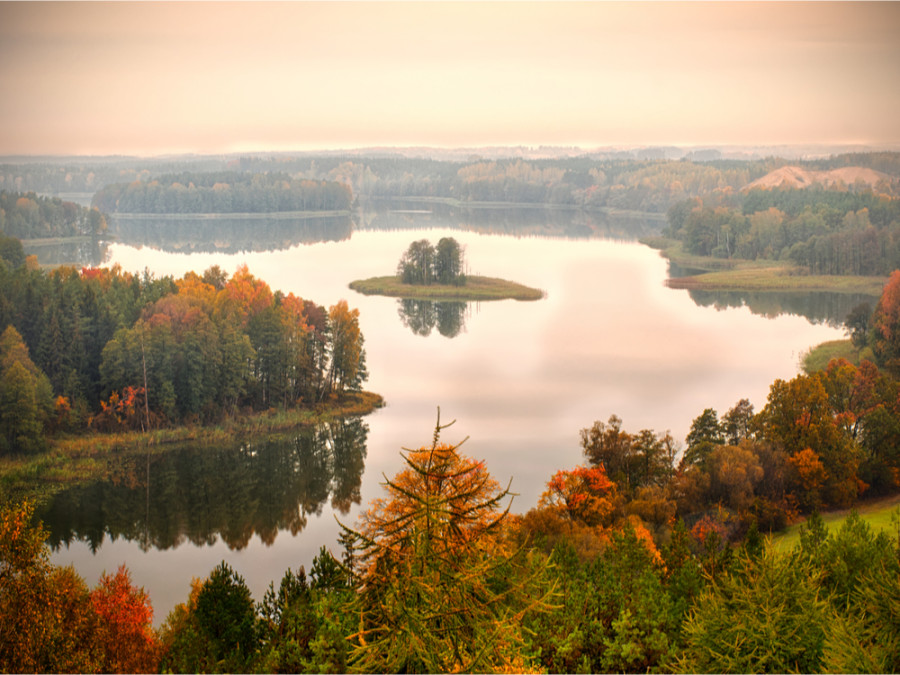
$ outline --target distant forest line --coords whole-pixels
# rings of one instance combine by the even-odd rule
[[[525,160],[520,158],[443,161],[395,156],[284,156],[166,160],[112,160],[72,164],[38,163],[0,166],[0,232],[21,239],[103,234],[108,214],[144,214],[171,218],[179,214],[222,214],[349,213],[354,206],[381,199],[412,199],[459,206],[493,204],[567,207],[585,212],[626,211],[666,216],[669,235],[682,241],[686,252],[705,257],[786,261],[811,274],[885,276],[900,265],[900,152],[846,154],[812,161],[789,162],[784,159],[689,161],[578,157]],[[745,189],[754,181],[788,164],[812,171],[850,167],[873,169],[883,176],[876,182],[795,188],[787,187]],[[93,209],[86,209],[43,193],[93,191]]]

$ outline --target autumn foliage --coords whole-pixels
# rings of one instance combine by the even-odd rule
[[[123,564],[114,575],[103,573],[97,586],[90,594],[91,607],[99,620],[95,640],[101,655],[101,670],[107,672],[153,672],[159,660],[157,639],[152,627],[153,612],[146,590],[134,587],[127,569]]]
[[[32,525],[33,508],[27,503],[20,507],[7,505],[0,508],[0,669],[4,672],[157,672],[159,655],[156,635],[152,627],[152,610],[147,592],[134,586],[124,565],[115,575],[103,574],[97,587],[91,592],[71,567],[56,567],[48,562],[49,552],[44,546],[46,534],[40,525]]]

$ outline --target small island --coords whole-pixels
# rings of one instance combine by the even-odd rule
[[[544,291],[503,279],[465,274],[463,249],[454,238],[442,238],[435,247],[427,240],[414,241],[400,259],[396,274],[354,281],[349,284],[350,289],[366,295],[379,295],[409,299],[471,301],[513,299],[523,301],[541,300],[545,295]]]

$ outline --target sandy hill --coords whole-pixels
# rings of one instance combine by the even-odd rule
[[[842,184],[848,187],[860,182],[874,188],[877,183],[883,180],[889,183],[893,180],[889,175],[869,168],[857,167],[846,167],[822,171],[807,170],[796,166],[786,166],[775,170],[759,179],[748,184],[744,189],[789,187],[790,188],[805,188],[817,184],[827,187]]]

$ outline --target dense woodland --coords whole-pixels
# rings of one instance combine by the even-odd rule
[[[70,201],[64,201],[57,197],[52,198],[29,193],[0,191],[0,236],[20,238],[99,236],[106,231],[106,220],[99,210],[83,208]]]
[[[274,292],[242,266],[231,277],[214,266],[201,276],[191,272],[181,279],[133,275],[120,270],[59,268],[47,273],[23,263],[14,268],[7,260],[0,262],[0,454],[38,451],[45,445],[45,432],[158,428],[164,425],[214,421],[246,409],[263,410],[273,407],[309,406],[359,388],[367,376],[363,336],[359,332],[358,313],[342,301],[327,309],[288,293]]]
[[[343,183],[295,179],[283,173],[186,173],[167,175],[151,180],[107,185],[98,191],[93,198],[93,206],[107,213],[193,214],[202,213],[262,213],[294,211],[349,210],[352,201],[350,188]]]
[[[746,192],[691,199],[674,205],[668,210],[669,233],[683,242],[685,250],[693,254],[723,258],[789,260],[815,274],[886,276],[900,265],[900,200],[869,191],[809,189],[753,189]]]
[[[0,505],[0,670],[53,672],[648,672],[896,672],[900,667],[900,534],[874,534],[855,513],[835,533],[827,533],[817,513],[900,491],[900,273],[896,259],[896,202],[871,190],[738,191],[773,163],[558,160],[445,163],[389,158],[358,165],[335,157],[316,164],[273,159],[298,180],[337,180],[341,172],[359,194],[546,201],[669,211],[672,233],[701,255],[789,258],[816,269],[801,251],[845,251],[831,270],[890,276],[876,307],[857,307],[847,319],[848,332],[863,358],[858,366],[836,359],[824,370],[773,382],[765,406],[758,412],[744,399],[722,414],[708,407],[693,420],[683,453],[671,435],[648,429],[630,431],[616,415],[580,431],[585,464],[549,475],[543,497],[521,516],[510,513],[510,488],[499,485],[483,462],[467,456],[438,418],[432,443],[402,454],[384,492],[309,569],[287,570],[262,598],[253,598],[244,580],[223,561],[154,629],[151,598],[131,581],[127,568],[101,577],[93,589],[72,569],[53,566],[31,504]],[[366,376],[364,344],[355,312],[342,301],[329,309],[274,291],[243,267],[230,276],[216,268],[178,279],[126,274],[118,268],[39,271],[14,238],[0,239],[0,451],[8,455],[40,453],[55,432],[84,433],[213,420],[245,410],[308,405],[360,387]],[[363,458],[364,429],[350,425],[334,431],[348,436],[342,494],[352,500]],[[297,487],[270,463],[223,468],[271,474],[277,508],[287,513]],[[779,554],[761,536],[806,517],[798,547]],[[273,464],[306,462],[325,441],[315,436],[273,456]],[[889,154],[856,158],[888,170],[898,159]],[[325,498],[321,488],[305,494],[312,509]],[[265,527],[248,511],[243,532]],[[254,159],[229,168],[235,171],[268,165]],[[415,163],[418,174],[400,174]]]

